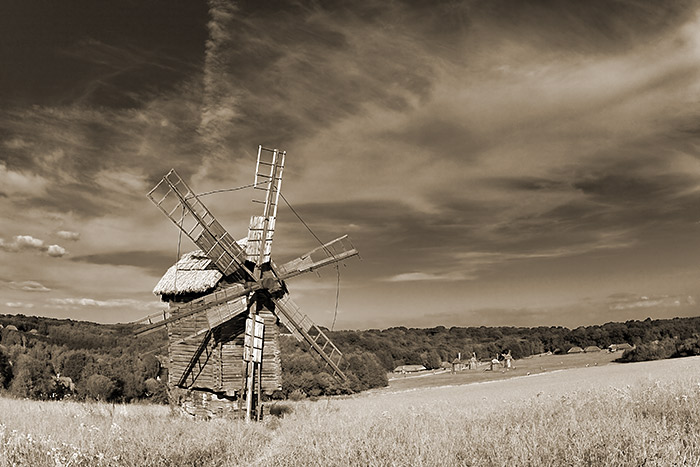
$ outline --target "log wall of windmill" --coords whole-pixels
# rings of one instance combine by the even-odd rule
[[[177,321],[168,326],[170,368],[169,369],[169,385],[175,386],[189,364],[193,356],[197,351],[208,329],[208,323],[206,314],[196,314]],[[209,361],[197,378],[197,386],[209,387],[213,389],[215,384],[214,377],[214,367],[212,360],[217,358],[215,351],[211,356]]]
[[[245,314],[241,316],[217,328],[209,344],[210,356],[202,370],[197,377],[195,387],[206,388],[232,396],[241,391],[246,364],[242,361],[244,336]],[[168,327],[170,360],[169,381],[171,386],[176,385],[204,338],[208,325],[206,314],[198,314],[175,322]],[[265,320],[265,341],[263,353],[262,378],[263,393],[270,395],[275,391],[281,389],[281,368],[278,338],[279,333],[274,314],[263,309],[260,313]],[[195,366],[194,372],[198,374],[199,368]],[[198,333],[197,337],[189,337]]]
[[[275,316],[267,310],[261,310],[260,315],[265,319],[265,340],[263,350],[262,377],[262,392],[270,396],[274,391],[281,389],[281,368],[279,344],[278,340],[279,334]],[[243,355],[243,334],[239,334],[231,340],[223,343],[221,347],[222,377],[222,389],[228,393],[239,392],[242,388],[245,365],[242,359]]]

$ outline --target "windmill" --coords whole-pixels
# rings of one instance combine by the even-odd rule
[[[143,325],[136,333],[140,335],[167,327],[169,343],[169,386],[184,389],[190,394],[202,395],[202,401],[231,400],[240,411],[245,401],[246,419],[260,416],[260,401],[263,393],[268,395],[280,386],[279,350],[277,346],[278,322],[282,323],[299,341],[307,343],[313,355],[318,356],[333,376],[342,381],[347,379],[341,368],[342,354],[321,329],[302,313],[289,296],[285,280],[346,259],[358,254],[347,236],[342,236],[282,265],[277,265],[270,257],[286,152],[259,146],[253,186],[264,198],[253,201],[263,204],[263,215],[251,217],[247,239],[236,241],[221,225],[196,194],[173,169],[148,193],[148,197],[201,251],[185,255],[163,276],[162,283],[173,271],[172,283],[160,292],[163,299],[169,299],[170,309],[149,316],[138,322]],[[205,276],[208,282],[203,288],[197,278]],[[188,284],[196,283],[198,287],[187,289]],[[188,293],[178,295],[181,289]]]

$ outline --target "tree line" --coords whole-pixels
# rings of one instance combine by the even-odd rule
[[[17,397],[37,399],[62,399],[68,397],[79,400],[91,399],[113,402],[130,402],[144,400],[161,403],[168,401],[166,382],[160,378],[162,366],[153,349],[164,348],[163,338],[153,337],[139,340],[133,339],[133,327],[129,325],[102,325],[95,323],[13,315],[0,315],[0,323],[3,327],[0,331],[0,389]]]
[[[328,332],[329,336],[343,352],[372,352],[385,370],[390,371],[401,365],[408,364],[424,365],[428,369],[438,368],[446,362],[450,363],[460,355],[467,360],[474,352],[479,360],[489,360],[509,350],[516,359],[547,352],[565,353],[574,346],[582,347],[597,346],[604,349],[613,344],[627,343],[638,348],[653,348],[661,343],[679,349],[678,356],[691,355],[700,335],[700,317],[657,320],[648,319],[641,321],[611,322],[601,325],[582,326],[572,329],[559,326],[543,327],[451,327],[417,328],[395,327],[382,330],[346,331]],[[664,359],[676,354],[675,350],[664,354]]]
[[[328,371],[323,364],[290,336],[281,336],[282,397],[297,397],[348,394],[388,384],[387,373],[404,364],[424,365],[428,369],[436,369],[451,362],[460,355],[467,360],[474,352],[479,360],[489,360],[507,351],[516,359],[547,352],[564,353],[573,346],[585,347],[594,345],[604,349],[612,344],[628,343],[636,347],[623,355],[620,361],[635,361],[693,355],[700,355],[700,317],[636,321],[579,327],[572,329],[559,326],[543,327],[451,327],[417,328],[393,327],[386,330],[325,331],[345,356],[341,367],[348,377],[345,383],[338,382]],[[95,399],[116,402],[146,401],[163,403],[167,401],[166,372],[167,338],[164,333],[154,333],[137,338],[133,336],[134,326],[126,324],[111,325],[18,315],[0,315],[0,382],[0,389],[16,396],[39,399]]]

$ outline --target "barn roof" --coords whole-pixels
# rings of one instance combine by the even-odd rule
[[[157,295],[174,295],[190,293],[204,293],[213,289],[222,278],[222,273],[218,271],[212,261],[200,250],[196,250],[188,253],[183,254],[179,261],[168,269],[153,289],[153,293]]]
[[[631,349],[634,347],[628,343],[622,343],[620,344],[612,344],[608,347],[614,348],[618,350],[626,350]]]
[[[394,372],[416,372],[426,370],[425,366],[421,365],[402,365],[402,366],[395,367]]]
[[[572,347],[566,352],[569,353],[579,353],[583,352],[583,349],[581,347],[575,346],[573,347]]]
[[[600,352],[601,350],[598,346],[592,345],[591,346],[587,346],[584,350],[584,352]]]

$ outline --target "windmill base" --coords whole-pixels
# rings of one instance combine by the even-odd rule
[[[228,418],[229,419],[241,419],[245,418],[245,401],[237,396],[227,396],[222,393],[216,393],[208,390],[190,389],[170,388],[170,404],[172,409],[185,416],[190,416],[199,419]],[[261,403],[261,418],[270,414],[270,405],[266,403]]]

